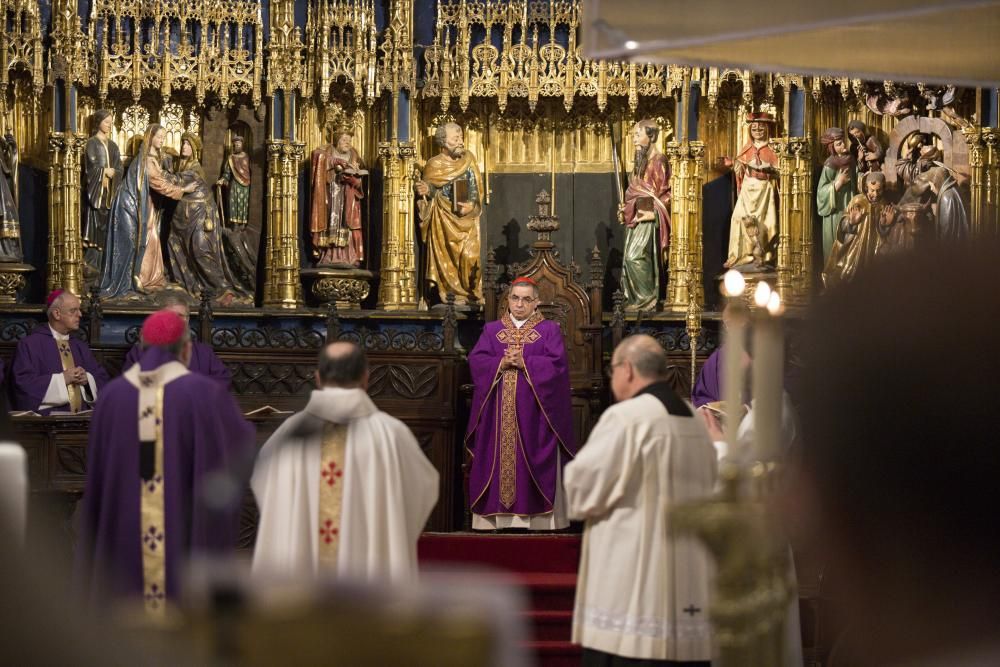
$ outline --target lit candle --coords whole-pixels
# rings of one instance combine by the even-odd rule
[[[742,391],[744,376],[743,362],[744,352],[744,327],[742,318],[733,318],[732,327],[726,330],[724,340],[724,370],[722,387],[726,416],[724,433],[729,452],[736,453],[740,451],[737,435],[743,412]],[[731,269],[725,275],[723,281],[723,289],[727,297],[734,299],[742,298],[745,287],[745,281],[741,273]]]
[[[782,435],[784,343],[782,326],[780,318],[782,307],[779,294],[768,289],[766,294],[755,300],[760,307],[754,333],[752,379],[754,426],[754,457],[762,461],[772,461],[778,459],[782,444]]]

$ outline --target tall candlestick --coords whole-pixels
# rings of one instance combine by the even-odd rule
[[[768,295],[759,311],[754,333],[752,379],[754,426],[754,457],[763,461],[772,461],[779,458],[782,444],[782,436],[784,341],[782,324],[779,317],[781,306],[777,292]]]
[[[743,412],[742,391],[744,379],[743,359],[744,355],[744,325],[741,318],[733,318],[731,325],[725,332],[723,352],[724,358],[723,393],[726,415],[724,433],[729,452],[734,453],[739,460],[741,451],[737,436]],[[745,280],[739,272],[731,270],[725,274],[723,284],[724,291],[730,299],[742,298]]]

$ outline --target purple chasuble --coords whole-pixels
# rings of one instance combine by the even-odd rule
[[[218,357],[211,346],[197,341],[192,341],[192,354],[188,367],[190,371],[210,377],[223,383],[228,389],[231,379],[230,373],[228,369]],[[142,353],[141,344],[137,343],[128,352],[123,363],[122,369],[123,373],[138,361]]]
[[[536,313],[518,330],[507,314],[502,320],[488,323],[468,359],[474,386],[471,417],[465,441],[472,458],[469,476],[469,500],[472,512],[482,516],[501,514],[533,515],[552,512],[556,491],[558,462],[564,463],[575,455],[576,447],[572,425],[571,393],[567,358],[559,325]],[[523,344],[524,371],[515,369],[499,370],[507,344]]]
[[[225,554],[237,547],[239,510],[250,475],[255,449],[255,432],[223,385],[202,375],[190,372],[163,385],[163,504],[164,528],[158,536],[165,548],[165,583],[167,600],[178,599],[185,562],[195,553]],[[101,607],[113,600],[128,597],[141,599],[144,579],[140,521],[140,448],[138,420],[139,390],[122,376],[109,382],[93,414],[89,435],[86,485],[79,516],[80,533],[75,555],[74,586],[85,601]],[[150,371],[177,359],[162,347],[146,349],[139,361],[141,370]]]
[[[705,404],[722,400],[721,378],[720,371],[723,366],[722,346],[711,353],[699,372],[695,386],[692,392],[691,399],[695,409]]]
[[[53,374],[64,372],[56,341],[48,324],[38,325],[29,335],[18,341],[11,364],[13,409],[37,411],[47,391]],[[71,335],[69,341],[75,363],[83,368],[93,376],[98,390],[98,399],[103,398],[103,389],[109,378],[107,373],[94,357],[86,343]],[[52,409],[68,409],[69,403]]]

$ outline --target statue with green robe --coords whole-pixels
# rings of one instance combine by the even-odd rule
[[[659,292],[661,253],[665,254],[669,244],[671,184],[671,172],[669,162],[656,146],[659,128],[654,121],[646,119],[635,124],[632,134],[635,150],[634,165],[623,201],[619,208],[619,221],[626,226],[622,266],[622,289],[627,310],[646,310],[655,308]]]

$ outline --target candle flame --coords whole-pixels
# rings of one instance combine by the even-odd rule
[[[754,295],[754,301],[758,307],[764,307],[768,305],[772,292],[770,286],[764,280],[757,283]]]
[[[784,310],[784,306],[781,301],[780,296],[777,291],[771,293],[766,305],[769,313],[774,316],[777,316],[782,314]]]
[[[723,288],[726,295],[730,297],[735,297],[739,296],[743,293],[746,284],[743,275],[739,272],[735,270],[728,270],[724,276],[723,281]]]

